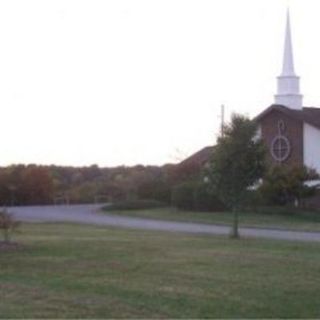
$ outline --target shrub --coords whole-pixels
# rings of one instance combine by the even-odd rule
[[[245,211],[255,212],[261,207],[263,207],[267,205],[266,201],[261,192],[259,191],[261,190],[248,190],[245,195],[245,198],[243,202],[242,209],[247,210]]]
[[[137,190],[137,194],[138,198],[143,199],[148,199],[155,200],[169,204],[170,202],[170,198],[171,192],[169,184],[164,181],[160,181],[155,179],[144,183],[139,186]]]
[[[6,209],[3,209],[3,211],[0,211],[0,228],[3,232],[4,241],[8,243],[11,241],[11,236],[13,231],[19,226],[19,222],[15,220],[11,214],[9,213],[8,213]]]
[[[171,201],[172,205],[180,209],[189,210],[193,210],[194,208],[194,192],[196,188],[196,186],[194,182],[186,182],[173,187],[171,197]]]
[[[303,202],[303,199],[314,195],[316,191],[316,187],[309,187],[305,185],[305,181],[319,178],[317,174],[312,170],[304,167],[273,166],[264,178],[262,186],[260,188],[260,192],[265,199],[267,204],[276,205],[292,205],[297,202],[300,206]]]
[[[201,183],[190,182],[186,182],[173,188],[172,193],[172,205],[180,209],[186,210],[209,211],[225,211],[226,207],[218,198],[217,196],[210,192],[205,184]]]
[[[205,185],[207,184],[199,183],[194,190],[193,195],[193,207],[198,211],[222,211],[226,210],[226,206],[220,201],[218,197],[211,192],[209,192],[208,187]]]

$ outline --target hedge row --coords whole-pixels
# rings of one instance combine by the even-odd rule
[[[171,200],[171,204],[176,207],[180,209],[186,210],[209,211],[222,211],[226,210],[226,206],[214,195],[210,193],[206,185],[198,183],[192,182],[187,182],[176,186],[172,189]]]

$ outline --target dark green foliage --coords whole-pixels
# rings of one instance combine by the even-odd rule
[[[208,188],[206,184],[198,182],[185,182],[174,187],[172,191],[172,200],[171,204],[177,208],[185,210],[210,211],[215,212],[220,211],[224,211],[226,208],[219,198],[212,193]]]
[[[315,171],[304,167],[298,167],[280,166],[272,166],[264,178],[262,186],[260,188],[260,192],[265,199],[267,204],[272,205],[291,205],[295,204],[303,205],[303,199],[314,195],[316,191],[316,187],[309,187],[305,185],[305,181],[311,180],[319,178]]]
[[[222,201],[214,194],[209,190],[208,186],[204,183],[198,183],[194,191],[193,196],[194,205],[194,209],[198,211],[210,211],[214,212],[225,211],[226,207]]]
[[[231,123],[224,128],[223,135],[219,137],[213,154],[207,172],[210,186],[222,201],[227,204],[232,208],[241,205],[246,198],[248,188],[257,182],[262,176],[265,170],[265,148],[261,140],[254,139],[257,128],[255,123],[244,116],[238,115],[233,115]]]
[[[74,203],[93,203],[96,195],[99,194],[99,187],[97,183],[93,182],[84,182],[80,184],[73,187],[68,193],[70,197],[71,202]]]
[[[231,208],[234,214],[234,221],[231,236],[238,239],[238,213],[239,207],[245,203],[248,192],[248,188],[256,183],[263,175],[265,168],[265,148],[261,140],[255,138],[257,128],[256,123],[243,116],[234,114],[230,124],[224,127],[223,134],[219,137],[208,168],[207,173],[208,182],[214,194],[218,196],[221,201]]]
[[[266,201],[263,196],[261,192],[257,189],[253,190],[248,190],[248,192],[246,192],[246,196],[242,205],[244,208],[250,211],[257,211],[257,209],[266,205]]]
[[[194,193],[196,188],[196,184],[193,182],[186,182],[175,186],[172,190],[171,201],[172,205],[180,209],[189,210],[193,210],[194,208],[194,199],[193,201]]]
[[[118,210],[140,210],[147,209],[158,208],[166,206],[166,204],[162,202],[155,200],[126,200],[122,201],[116,202],[104,207],[103,209],[107,211]]]
[[[150,179],[139,186],[137,190],[137,195],[139,199],[151,199],[160,201],[169,204],[170,202],[171,190],[170,186],[166,181],[158,179],[154,178],[156,179]]]

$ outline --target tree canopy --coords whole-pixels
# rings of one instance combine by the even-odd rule
[[[236,212],[245,199],[249,187],[254,185],[262,176],[265,170],[265,150],[264,145],[261,140],[257,137],[257,127],[255,122],[242,115],[234,114],[229,125],[224,126],[222,134],[219,137],[210,161],[208,168],[208,182],[214,193],[229,207]],[[234,228],[233,233],[236,238],[238,235],[238,216],[235,214]]]
[[[303,199],[314,195],[319,185],[309,186],[305,183],[307,181],[320,179],[315,170],[302,166],[282,166],[278,165],[270,168],[264,178],[263,183],[260,188],[261,193],[265,199],[267,204],[276,205],[286,205],[290,204],[303,205]]]
[[[216,194],[228,205],[232,208],[241,204],[246,192],[248,188],[256,183],[262,176],[265,170],[265,148],[261,140],[256,136],[257,128],[256,123],[241,115],[234,114],[230,124],[224,126],[223,132],[219,137],[215,148],[211,158],[209,169],[209,181]]]

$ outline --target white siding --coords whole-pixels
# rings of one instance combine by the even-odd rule
[[[319,174],[320,172],[320,130],[306,123],[304,123],[303,133],[304,137],[303,136],[304,142],[303,140],[304,146],[304,164],[308,167],[315,169]]]
[[[258,125],[257,128],[257,130],[254,137],[253,136],[253,141],[255,141],[262,138],[262,132],[261,125]]]

